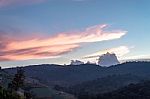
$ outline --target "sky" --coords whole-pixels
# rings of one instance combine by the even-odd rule
[[[34,64],[68,64],[72,60],[76,59],[81,60],[85,62],[87,61],[96,62],[97,56],[101,55],[107,52],[114,53],[116,54],[119,60],[136,59],[150,59],[150,48],[149,44],[150,40],[150,27],[149,29],[150,23],[150,1],[148,0],[0,0],[0,64],[3,68],[17,66],[22,66]]]

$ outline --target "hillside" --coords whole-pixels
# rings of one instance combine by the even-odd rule
[[[150,77],[150,62],[127,62],[129,63],[125,63],[109,67],[102,67],[97,65],[91,64],[87,64],[75,66],[67,65],[68,66],[56,65],[48,65],[50,64],[38,65],[28,66],[24,67],[25,73],[28,77],[31,77],[39,80],[43,83],[47,84],[49,86],[59,85],[63,86],[67,86],[79,84],[86,81],[95,80],[95,79],[105,77],[109,75],[114,75],[131,74],[137,76],[143,77],[149,79]],[[6,69],[4,70],[12,74],[16,72],[16,68],[11,68],[10,69]]]
[[[127,86],[111,92],[103,94],[92,95],[86,94],[82,95],[81,93],[78,97],[78,99],[150,99],[150,81],[146,81],[136,84],[131,84]]]
[[[75,99],[74,95],[80,99],[85,99],[85,97],[91,97],[86,99],[95,99],[95,97],[104,97],[102,98],[97,98],[100,99],[104,99],[105,95],[105,94],[102,93],[106,93],[107,95],[111,95],[110,93],[129,85],[132,83],[135,84],[145,80],[150,80],[150,62],[127,62],[129,63],[125,63],[108,67],[102,67],[98,65],[91,64],[73,65],[69,65],[63,66],[65,65],[59,65],[47,64],[37,65],[27,66],[23,68],[25,72],[26,79],[26,83],[27,81],[30,88],[36,85],[39,85],[39,87],[32,88],[31,92],[36,96],[45,98],[50,97],[61,99],[65,97],[65,99]],[[4,72],[8,75],[14,75],[16,72],[17,68],[10,68],[6,69],[3,69],[3,73]],[[35,85],[34,83],[30,82],[35,82]],[[108,97],[106,97],[106,99],[108,99]],[[27,85],[26,86],[28,89]],[[111,98],[114,99],[116,98]]]
[[[69,93],[75,94],[77,95],[83,93],[81,94],[89,93],[87,94],[97,95],[95,94],[110,92],[117,89],[128,85],[129,84],[133,83],[137,83],[143,80],[144,78],[136,76],[130,74],[127,74],[123,75],[114,75],[108,76],[101,78],[99,78],[95,80],[84,82],[80,84],[75,85],[68,88],[61,89],[61,86],[59,90],[67,91]]]
[[[25,76],[25,78],[24,83],[22,88],[23,92],[26,92],[23,94],[29,94],[31,95],[33,99],[50,99],[48,98],[57,99],[76,99],[73,95],[63,92],[55,90],[40,82],[39,80]],[[23,97],[25,96],[22,96],[22,98],[18,95],[16,91],[13,90],[12,93],[10,91],[8,87],[9,85],[12,81],[14,77],[14,76],[12,73],[11,75],[7,72],[3,70],[1,71],[0,71],[2,79],[1,78],[0,87],[0,99],[2,98],[3,99],[24,99]],[[24,98],[27,99],[31,99],[29,98]]]

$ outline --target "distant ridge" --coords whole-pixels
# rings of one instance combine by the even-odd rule
[[[102,67],[98,65],[93,64],[89,64],[75,65],[65,65],[67,66],[61,65],[52,65],[47,64],[37,65],[28,66],[24,67],[25,72],[28,77],[32,77],[37,79],[50,86],[57,85],[67,86],[81,83],[82,82],[93,80],[99,78],[105,77],[109,75],[112,75],[117,74],[115,75],[122,74],[131,74],[137,76],[141,76],[145,78],[150,78],[150,62],[128,62],[126,63],[120,64],[108,67]],[[11,74],[13,74],[16,72],[16,68],[10,68],[8,69],[3,69],[6,71]]]

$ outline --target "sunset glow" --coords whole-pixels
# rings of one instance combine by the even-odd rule
[[[98,26],[93,26],[88,28],[84,31],[73,33],[59,33],[58,35],[47,37],[41,39],[40,37],[32,38],[34,39],[17,40],[17,38],[9,41],[8,40],[5,44],[5,38],[3,38],[4,40],[0,41],[4,43],[5,47],[2,48],[1,53],[0,60],[4,61],[5,59],[8,60],[21,60],[41,58],[46,57],[59,56],[66,53],[70,52],[77,48],[79,48],[81,43],[88,43],[101,41],[108,40],[117,39],[121,37],[126,34],[126,31],[112,31],[106,32],[102,29],[106,28],[106,25],[96,25]],[[11,38],[10,36],[9,38]]]
[[[81,60],[85,62],[90,61],[95,62],[97,61],[97,57],[108,52],[115,53],[119,60],[127,60],[131,58],[139,58],[139,56],[143,59],[150,59],[149,54],[148,55],[150,49],[149,44],[149,39],[150,35],[149,30],[150,23],[149,22],[149,1],[147,0],[142,1],[128,0],[123,1],[117,0],[116,1],[112,0],[0,0],[0,65],[6,66],[8,67],[14,64],[22,65],[37,64],[43,63],[48,64],[54,63],[55,64],[69,64],[71,60]]]

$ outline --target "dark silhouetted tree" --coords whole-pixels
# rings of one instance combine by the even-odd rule
[[[24,83],[24,81],[25,77],[23,68],[19,67],[18,69],[17,67],[17,72],[14,77],[14,78],[11,83],[8,84],[8,88],[12,91],[13,90],[17,91],[18,89],[23,87]]]

